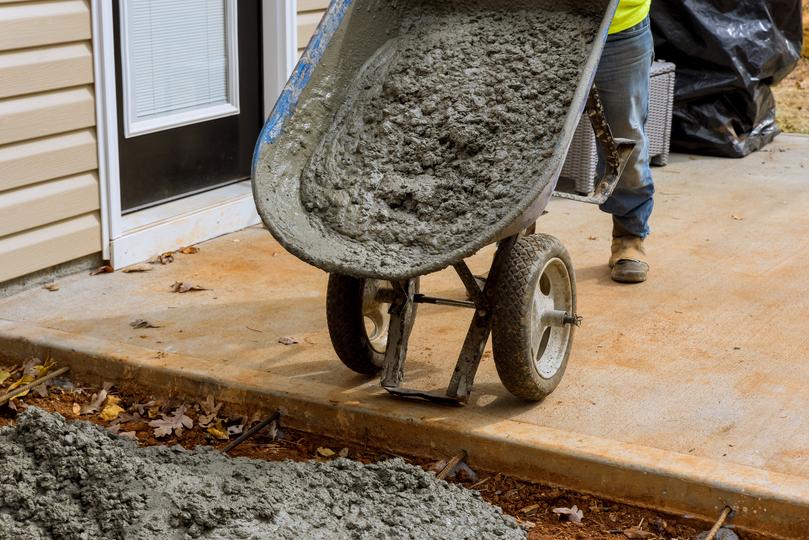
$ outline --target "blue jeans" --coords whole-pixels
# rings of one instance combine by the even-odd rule
[[[609,36],[602,55],[595,79],[607,120],[614,136],[639,141],[613,194],[600,208],[613,216],[613,235],[618,236],[630,235],[645,238],[650,232],[649,219],[653,209],[654,186],[649,164],[648,147],[649,143],[645,128],[648,115],[650,70],[654,52],[652,36],[648,18],[634,27]],[[599,167],[603,167],[603,156],[599,155]]]

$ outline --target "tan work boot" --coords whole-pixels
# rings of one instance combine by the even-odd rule
[[[611,276],[614,281],[624,283],[638,283],[646,281],[649,268],[644,247],[642,238],[635,236],[618,236],[613,238],[612,245],[612,254],[609,263],[611,270]]]

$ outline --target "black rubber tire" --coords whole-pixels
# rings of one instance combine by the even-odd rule
[[[363,313],[363,294],[365,286],[365,279],[338,274],[330,274],[328,283],[326,308],[327,324],[333,348],[344,365],[357,373],[370,376],[378,374],[382,369],[384,361],[384,354],[377,351],[371,346],[367,334]],[[415,318],[415,304],[412,311],[412,317]],[[415,288],[418,292],[418,280]]]
[[[552,378],[546,379],[539,374],[531,352],[530,337],[530,327],[532,304],[537,282],[546,263],[554,258],[560,259],[567,269],[571,284],[572,313],[575,313],[576,303],[575,275],[569,254],[559,240],[552,236],[543,234],[535,234],[519,238],[506,261],[496,288],[496,302],[493,319],[492,334],[493,355],[497,371],[503,385],[514,395],[525,400],[538,401],[550,394],[558,385],[564,375],[572,345],[575,326],[571,326],[567,345],[561,365]]]

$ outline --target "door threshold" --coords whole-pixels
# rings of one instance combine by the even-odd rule
[[[123,216],[122,220],[123,232],[121,236],[112,240],[110,254],[111,264],[116,270],[133,264],[145,261],[156,255],[198,243],[260,223],[253,199],[251,182],[248,180],[172,201]]]

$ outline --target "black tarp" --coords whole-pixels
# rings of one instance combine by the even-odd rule
[[[742,157],[768,144],[778,133],[775,117],[775,101],[769,86],[778,82],[790,73],[799,59],[802,41],[801,0],[652,0],[651,20],[657,58],[676,63],[677,68],[671,144],[673,150],[730,157]]]

